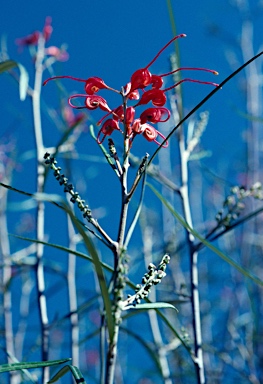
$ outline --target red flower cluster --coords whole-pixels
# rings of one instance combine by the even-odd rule
[[[20,47],[22,48],[26,46],[37,46],[40,37],[43,37],[46,43],[49,40],[52,34],[53,30],[53,28],[51,24],[52,22],[52,18],[50,17],[46,17],[45,24],[43,28],[42,32],[38,31],[34,31],[33,33],[22,38],[20,38],[16,39],[16,44]],[[68,60],[69,55],[68,54],[64,48],[59,48],[55,46],[51,46],[47,48],[46,47],[45,52],[46,56],[50,56],[55,58],[55,60],[60,61],[64,61]]]
[[[40,38],[41,34],[44,38],[46,42],[47,41],[50,39],[53,29],[51,25],[52,19],[51,17],[46,17],[45,23],[42,33],[38,31],[34,31],[33,33],[22,38],[16,39],[16,44],[20,46],[38,45],[39,36]]]
[[[149,68],[166,48],[175,40],[182,37],[186,37],[185,33],[175,37],[165,45],[145,68],[139,69],[132,74],[130,81],[120,92],[110,87],[99,77],[91,77],[86,80],[77,78],[70,76],[58,76],[47,79],[43,84],[44,85],[51,80],[62,78],[68,78],[85,83],[85,94],[76,94],[69,97],[68,102],[72,108],[93,110],[98,108],[108,113],[96,124],[101,125],[105,118],[111,115],[103,124],[97,135],[97,140],[98,144],[102,143],[106,136],[110,136],[114,130],[122,132],[129,141],[130,145],[134,139],[138,134],[142,134],[146,140],[155,142],[158,146],[162,144],[157,140],[159,135],[163,142],[166,138],[149,123],[154,124],[167,121],[170,117],[170,111],[163,106],[166,102],[166,92],[174,88],[183,82],[194,82],[219,86],[215,83],[201,81],[188,78],[183,79],[167,89],[160,89],[163,85],[163,77],[170,75],[181,70],[198,70],[218,74],[216,71],[202,68],[183,67],[171,72],[161,75],[152,74],[149,70]],[[102,89],[107,89],[123,95],[123,104],[114,109],[111,109],[104,98],[95,94]],[[135,111],[136,107],[150,103],[151,102],[155,107],[148,108],[141,113],[139,118],[135,118]],[[84,98],[84,105],[80,106],[73,105],[72,100],[76,98]],[[136,104],[132,106],[128,106],[128,100],[138,100]],[[122,123],[124,129],[122,131],[119,124]],[[168,146],[167,140],[164,145],[164,148]]]

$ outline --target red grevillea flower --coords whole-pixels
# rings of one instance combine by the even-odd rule
[[[130,82],[125,85],[127,86],[124,86],[124,96],[125,96],[129,97],[127,98],[133,100],[138,100],[140,97],[139,91],[137,90],[131,91],[131,82]]]
[[[16,44],[22,47],[25,46],[32,45],[36,45],[38,44],[38,40],[40,36],[40,32],[38,31],[36,31],[31,34],[26,36],[25,37],[16,39]]]
[[[163,90],[157,89],[152,89],[143,93],[142,97],[141,98],[137,104],[136,103],[135,107],[144,104],[148,104],[151,100],[152,102],[152,104],[156,106],[163,106],[166,102],[167,99],[165,94]]]
[[[53,29],[51,25],[52,19],[49,15],[47,18],[46,16],[45,24],[43,30],[43,36],[46,42],[47,41],[50,39]]]
[[[142,89],[151,84],[152,75],[151,74],[148,69],[140,69],[136,71],[135,71],[131,77],[131,91],[138,89]]]
[[[16,44],[23,47],[23,46],[36,45],[38,44],[38,41],[41,34],[39,31],[34,31],[33,33],[26,36],[25,37],[16,39]],[[47,17],[45,21],[45,24],[43,30],[42,35],[46,42],[50,37],[52,33],[53,29],[51,25],[52,19],[51,17]]]
[[[97,92],[101,89],[106,89],[111,90],[115,92],[120,93],[120,92],[106,85],[104,81],[101,78],[97,77],[91,77],[86,80],[69,76],[56,76],[48,79],[43,82],[43,86],[45,86],[50,80],[54,80],[64,78],[68,78],[77,81],[86,83],[85,84],[85,90],[88,95],[92,95]]]
[[[113,119],[109,119],[105,121],[97,136],[97,140],[98,144],[102,144],[103,140],[104,142],[105,137],[111,135],[114,130],[118,130],[122,132],[117,121]],[[100,135],[102,134],[104,135],[101,140],[100,138]]]
[[[161,144],[162,143],[158,142],[156,138],[158,137],[158,135],[164,140],[166,139],[164,135],[155,129],[155,128],[148,124],[143,124],[141,127],[142,135],[144,136],[147,141],[152,142],[152,141],[156,143],[156,144],[160,146]],[[167,140],[163,146],[164,148],[168,147],[168,143]]]
[[[68,102],[71,107],[77,109],[82,109],[86,108],[90,110],[93,110],[99,108],[103,110],[104,111],[111,112],[111,110],[107,104],[106,100],[100,96],[96,95],[87,95],[89,96],[82,94],[76,94],[69,97]],[[72,104],[71,100],[75,98],[79,98],[80,97],[84,97],[85,99],[85,106],[76,106],[73,104]]]
[[[158,89],[162,87],[163,83],[162,76],[154,75],[152,75],[152,80],[151,82],[152,88],[156,88]]]
[[[135,109],[132,107],[127,107],[126,110],[126,116],[124,116],[124,108],[122,104],[121,106],[120,106],[114,110],[113,111],[113,119],[117,120],[121,120],[119,121],[123,122],[125,117],[125,123],[128,124],[132,123],[134,121]]]
[[[138,134],[142,133],[142,128],[141,119],[139,118],[137,119],[135,119],[132,126],[131,127],[131,132],[135,132],[133,133]]]
[[[156,144],[160,146],[162,144],[156,140],[159,135],[164,141],[166,139],[164,135],[160,132],[150,125],[146,123],[147,124],[142,124],[141,119],[135,119],[133,124],[130,129],[131,133],[130,134],[132,139],[138,134],[142,134],[146,139],[146,140],[150,142],[152,141],[156,143]],[[167,140],[163,146],[164,148],[168,147],[168,143]]]
[[[58,61],[59,61],[63,62],[68,60],[69,56],[69,55],[66,50],[58,48],[59,47],[53,46],[51,46],[45,49],[46,56],[47,55],[52,56]]]
[[[141,123],[143,124],[147,122],[148,121],[152,123],[165,122],[170,118],[170,111],[166,108],[148,108],[140,115]]]
[[[160,55],[171,43],[177,39],[182,37],[186,37],[186,35],[185,34],[181,34],[176,36],[167,43],[157,54],[148,65],[144,68],[135,71],[131,77],[131,90],[142,89],[151,84],[152,80],[152,75],[148,69],[156,60]]]

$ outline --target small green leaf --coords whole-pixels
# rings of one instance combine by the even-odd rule
[[[18,370],[29,369],[33,369],[43,367],[52,366],[60,364],[62,364],[71,360],[70,358],[66,358],[68,359],[57,360],[34,362],[24,362],[9,364],[4,364],[0,365],[0,373]]]
[[[20,71],[19,86],[19,88],[20,100],[23,101],[26,99],[27,91],[28,87],[29,77],[28,73],[23,65],[17,63],[17,65]]]
[[[17,66],[17,63],[16,62],[11,60],[6,60],[8,61],[1,62],[0,65],[0,73],[2,73],[11,69]]]
[[[56,382],[68,372],[71,371],[72,374],[77,384],[79,383],[86,384],[86,382],[83,376],[78,367],[70,365],[67,365],[64,367],[58,372],[56,374],[47,384],[51,384]]]
[[[179,312],[178,309],[171,304],[163,302],[158,302],[154,303],[150,303],[136,304],[137,305],[133,308],[135,309],[146,310],[153,309],[170,308],[171,308]]]

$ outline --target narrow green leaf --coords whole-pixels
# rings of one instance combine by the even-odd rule
[[[106,281],[99,257],[96,249],[93,244],[93,243],[84,230],[82,226],[79,222],[75,217],[72,211],[68,208],[68,213],[73,223],[76,227],[81,235],[85,245],[93,260],[94,265],[100,287],[105,309],[110,341],[112,341],[114,332],[114,323],[111,306],[111,302],[107,286]]]
[[[177,308],[172,305],[173,304],[162,302],[157,302],[155,303],[147,303],[137,304],[134,308],[134,309],[143,310],[155,309],[170,308],[176,310],[178,312],[179,312]]]
[[[17,66],[17,63],[15,61],[11,60],[6,60],[8,61],[1,62],[0,65],[0,73],[2,73],[11,69]]]
[[[27,92],[29,79],[28,73],[24,66],[12,60],[8,60],[1,63],[0,64],[0,73],[2,73],[11,69],[15,67],[18,67],[20,72],[19,83],[19,89],[20,99],[21,101],[25,100]]]
[[[196,238],[200,240],[204,245],[210,249],[219,256],[225,261],[235,268],[246,277],[250,279],[260,286],[263,286],[263,281],[257,277],[253,275],[248,271],[244,268],[242,267],[232,259],[224,253],[214,246],[207,240],[204,238],[197,232],[192,228],[189,225],[182,217],[179,213],[177,213],[168,201],[149,183],[146,184],[150,187],[150,188],[160,200],[180,223],[180,224]]]
[[[49,243],[44,241],[36,240],[38,239],[33,239],[9,233],[9,236],[12,236],[19,239],[27,241],[33,243],[37,243],[63,251],[67,253],[70,253],[82,258],[91,261],[93,264],[93,258],[86,254],[78,251],[73,250],[67,247],[57,244]],[[107,264],[101,261],[100,260],[101,265],[104,269],[108,271],[113,272],[113,268]]]
[[[126,334],[132,337],[140,343],[145,349],[151,357],[156,366],[157,369],[162,376],[162,367],[161,367],[159,359],[155,349],[154,345],[147,343],[147,342],[143,336],[134,332],[131,328],[128,328],[121,326],[120,329],[123,332],[128,333]]]
[[[60,364],[62,364],[71,360],[70,358],[66,358],[68,359],[57,360],[34,362],[24,362],[9,364],[4,364],[0,365],[0,373],[18,370],[27,369],[33,369],[43,367],[52,366]]]
[[[51,384],[56,382],[68,372],[71,371],[72,374],[77,384],[79,383],[86,384],[86,382],[81,372],[78,367],[70,365],[67,365],[64,367],[58,372],[56,374],[51,380],[49,380],[47,384]]]
[[[37,193],[32,196],[34,199],[42,201],[55,202],[61,203],[64,209],[70,217],[73,223],[79,232],[87,249],[93,260],[94,265],[100,287],[105,309],[108,328],[110,340],[112,340],[114,331],[114,324],[111,307],[111,302],[108,290],[106,281],[97,250],[94,246],[92,241],[86,233],[83,227],[75,216],[73,212],[66,202],[59,195],[42,193]]]
[[[92,241],[86,233],[83,227],[75,216],[73,212],[65,201],[61,196],[55,194],[37,193],[31,196],[38,201],[45,201],[54,203],[57,202],[61,204],[64,208],[64,209],[70,217],[73,223],[78,230],[88,251],[92,258],[100,287],[106,313],[106,317],[110,340],[112,341],[113,336],[114,332],[114,324],[111,307],[111,302],[108,290],[106,281],[97,250],[94,246]]]
[[[27,92],[29,79],[29,75],[24,66],[19,63],[17,63],[17,65],[20,71],[19,86],[19,88],[20,100],[23,101],[26,99]]]

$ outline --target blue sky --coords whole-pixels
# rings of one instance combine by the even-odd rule
[[[54,30],[50,44],[59,46],[65,42],[68,46],[70,60],[62,64],[58,63],[54,68],[57,74],[65,74],[85,78],[92,76],[102,77],[107,83],[118,89],[127,82],[134,70],[142,67],[151,60],[159,49],[173,36],[166,1],[136,0],[131,2],[118,0],[113,2],[107,1],[98,1],[94,2],[81,0],[75,3],[67,1],[41,1],[35,2],[10,0],[1,6],[0,22],[1,28],[0,32],[6,36],[8,51],[11,58],[21,62],[28,68],[32,63],[26,50],[23,54],[18,53],[17,47],[14,43],[15,39],[26,35],[37,29],[41,30],[46,16],[51,16]],[[216,69],[220,74],[216,81],[222,81],[231,71],[225,59],[226,46],[224,41],[211,36],[209,26],[216,24],[223,25],[224,31],[223,35],[230,37],[238,35],[240,22],[237,11],[230,6],[227,1],[218,1],[212,2],[204,0],[198,2],[192,1],[173,1],[173,10],[176,23],[177,33],[186,33],[188,38],[180,40],[181,64],[187,66],[196,66]],[[204,139],[210,145],[215,137],[217,138],[216,152],[223,149],[226,141],[234,139],[233,129],[222,132],[229,123],[229,115],[236,122],[232,109],[234,99],[237,103],[243,103],[236,88],[234,79],[221,93],[216,95],[203,109],[210,109],[211,115],[211,129],[206,132]],[[205,86],[193,84],[184,84],[185,110],[189,110],[211,90],[209,86]],[[152,70],[163,73],[168,71],[168,55],[174,50],[172,45],[153,65]],[[70,91],[83,89],[78,84],[65,80],[65,85]],[[197,79],[216,80],[205,74],[195,73],[190,75]],[[243,124],[241,120],[237,120],[239,126]],[[1,87],[5,87],[6,83],[2,82]],[[45,88],[44,97],[48,92]]]
[[[126,84],[135,70],[148,64],[155,55],[173,36],[166,0],[104,0],[78,0],[74,2],[57,0],[9,0],[1,3],[0,24],[0,34],[6,38],[8,54],[10,58],[23,64],[29,70],[30,84],[33,85],[33,62],[26,48],[22,54],[15,44],[16,38],[25,36],[36,30],[42,30],[46,16],[52,16],[53,34],[48,45],[60,46],[67,43],[70,58],[67,62],[54,64],[54,73],[58,75],[69,75],[86,79],[92,76],[102,77],[107,84],[117,89]],[[238,49],[241,21],[239,14],[226,0],[177,0],[172,1],[177,33],[186,33],[188,38],[180,40],[181,65],[211,68],[219,72],[217,79],[211,75],[198,72],[190,74],[193,78],[220,82],[232,72],[226,60],[226,53],[234,55],[236,68],[244,62]],[[202,141],[203,149],[212,150],[212,157],[203,160],[203,164],[220,177],[227,178],[235,183],[235,170],[244,161],[244,143],[241,138],[247,122],[236,110],[243,111],[245,98],[241,87],[245,74],[240,74],[215,95],[200,111],[209,110],[210,120]],[[15,130],[18,138],[17,145],[17,152],[22,153],[34,147],[30,104],[28,100],[20,102],[16,84],[5,74],[0,76],[0,91],[1,108],[0,135],[7,130]],[[116,193],[115,184],[108,185],[106,180],[111,180],[111,170],[107,169],[110,176],[106,174],[99,178],[94,167],[87,165],[87,175],[93,175],[94,179],[89,179],[89,193],[95,192],[92,208],[105,204],[115,209],[110,197]],[[185,114],[191,109],[212,90],[210,86],[186,83],[183,87]],[[16,178],[12,182],[14,186],[32,192],[34,191],[34,180],[28,172],[25,183],[25,168],[16,170]],[[43,124],[46,146],[57,145],[58,133],[43,111]],[[169,71],[168,55],[174,51],[172,44],[151,67],[154,73],[164,73]],[[43,99],[47,105],[58,107],[56,88],[56,84],[50,82],[43,90]],[[69,92],[82,93],[82,84],[64,79],[63,84]],[[99,150],[89,138],[83,138],[81,150],[98,154]],[[260,19],[255,19],[255,52],[259,49],[262,27],[260,30]],[[64,194],[51,176],[49,186],[53,186],[52,192]],[[62,231],[54,231],[58,243],[63,242]],[[211,26],[219,26],[219,38],[213,35]],[[107,185],[96,189],[97,181],[102,181]],[[154,153],[155,147],[152,143],[146,147]],[[113,228],[114,217],[107,219]],[[16,221],[16,212],[10,218]],[[143,146],[142,157],[146,151]],[[44,79],[50,76],[46,72]],[[80,174],[76,169],[76,177]],[[251,1],[252,6],[257,1]]]

